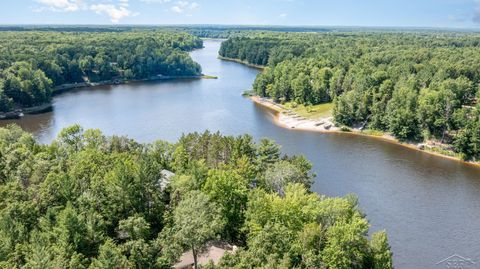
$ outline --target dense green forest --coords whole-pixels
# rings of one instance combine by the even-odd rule
[[[0,31],[0,112],[8,111],[20,106],[26,107],[45,103],[49,101],[54,87],[65,84],[114,80],[144,79],[159,75],[168,76],[195,76],[201,74],[201,67],[191,59],[187,52],[193,49],[202,47],[203,43],[201,39],[185,33],[163,32],[158,31],[104,32],[69,32],[47,31],[20,32]]]
[[[374,233],[370,240],[367,236],[369,225],[354,196],[331,198],[308,191],[315,177],[310,173],[311,165],[304,157],[281,156],[279,145],[265,139],[256,144],[249,135],[233,137],[209,133],[183,135],[176,144],[159,141],[143,145],[124,137],[107,137],[97,130],[84,130],[79,126],[72,126],[61,131],[56,139],[49,145],[38,144],[33,137],[15,125],[0,129],[0,263],[1,268],[171,268],[183,252],[192,249],[198,254],[209,241],[216,240],[236,244],[240,249],[234,253],[226,255],[217,266],[209,264],[208,268],[323,268],[340,269],[363,268],[385,269],[392,268],[392,255],[385,232]],[[164,169],[176,173],[169,179]]]
[[[224,42],[220,51],[221,56],[239,59],[255,64],[267,66],[254,82],[254,90],[257,95],[271,98],[278,102],[293,102],[297,104],[312,105],[328,102],[334,102],[334,119],[338,124],[353,127],[366,125],[367,128],[389,132],[401,140],[418,141],[433,139],[452,145],[452,149],[458,153],[465,159],[480,159],[480,113],[478,105],[480,76],[480,35],[472,33],[363,33],[270,33],[256,34],[249,37],[236,37]]]
[[[325,32],[335,30],[335,31],[344,30],[350,30],[350,28],[344,28],[296,26],[287,26],[237,25],[167,25],[155,26],[143,25],[129,26],[121,25],[123,26],[114,25],[110,26],[104,25],[100,26],[76,25],[48,25],[4,26],[0,25],[0,31],[21,31],[68,32],[114,32],[147,31],[158,31],[185,32],[198,37],[207,38],[228,38],[234,36],[244,36],[252,33],[261,32]]]

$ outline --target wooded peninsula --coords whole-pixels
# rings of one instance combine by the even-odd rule
[[[19,108],[25,108],[41,105],[50,102],[53,91],[63,85],[75,86],[76,84],[102,82],[108,81],[112,83],[132,80],[151,79],[165,77],[192,77],[201,75],[201,67],[191,59],[187,52],[204,46],[201,39],[183,32],[145,31],[113,32],[75,32],[41,31],[0,31],[0,112],[6,112]]]
[[[480,159],[480,113],[478,105],[480,76],[480,35],[472,33],[417,32],[410,33],[404,32],[394,33],[390,32],[354,32],[350,33],[259,33],[248,36],[234,37],[223,43],[219,54],[224,57],[238,59],[252,64],[267,66],[258,76],[253,87],[254,94],[270,98],[275,102],[309,106],[333,102],[333,116],[335,123],[346,128],[353,127],[391,133],[401,141],[434,141],[443,146],[438,149],[440,153],[457,155],[461,158],[475,161]]]

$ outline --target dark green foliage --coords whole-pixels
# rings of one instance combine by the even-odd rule
[[[266,65],[265,70],[257,76],[253,86],[254,92],[263,97],[268,97],[277,102],[293,102],[306,105],[312,105],[334,101],[333,117],[338,124],[353,127],[362,126],[391,133],[401,140],[416,141],[435,139],[447,144],[452,144],[454,150],[462,154],[468,159],[480,160],[480,156],[476,148],[480,147],[476,139],[475,122],[477,111],[478,96],[480,81],[480,56],[479,35],[474,33],[382,32],[376,33],[346,32],[338,33],[251,33],[247,36],[232,38],[224,43],[220,52],[222,56],[244,60],[250,63]]]
[[[125,31],[120,33],[107,32],[101,33],[91,33],[31,32],[0,32],[0,97],[0,112],[11,110],[14,105],[31,106],[49,102],[53,87],[73,83],[131,79],[144,79],[159,75],[168,76],[193,76],[201,74],[201,67],[191,59],[186,52],[196,48],[201,48],[203,44],[200,39],[185,33],[181,33],[154,31],[132,32]]]
[[[462,128],[454,138],[454,142],[453,143],[457,150],[463,154],[464,159],[468,160],[474,158],[479,158],[480,154],[480,108],[477,104],[477,108],[472,112],[467,112],[465,122],[466,122],[464,128]]]
[[[210,268],[273,268],[321,268],[328,264],[332,268],[373,268],[368,264],[374,264],[376,268],[391,268],[391,256],[385,236],[376,236],[370,243],[367,238],[368,223],[357,207],[356,200],[348,198],[328,198],[308,191],[314,176],[310,173],[311,165],[305,158],[282,156],[278,145],[267,139],[256,145],[249,136],[232,137],[209,133],[184,135],[175,145],[160,141],[142,145],[124,137],[106,137],[98,130],[84,130],[77,125],[63,129],[51,145],[38,145],[31,135],[14,126],[0,129],[0,240],[0,268],[171,268],[185,251],[192,250],[198,255],[213,239],[238,245],[241,250],[224,258],[218,266],[210,264]],[[169,169],[176,173],[172,178],[166,178],[163,169]]]
[[[38,69],[34,70],[31,63],[25,62],[17,62],[2,72],[3,82],[3,93],[5,94],[5,98],[9,98],[13,103],[22,104],[26,106],[30,106],[44,103],[49,101],[51,96],[52,86],[51,80],[46,77],[44,72]],[[8,108],[8,105],[4,105],[5,108]]]
[[[400,139],[405,140],[418,138],[420,129],[416,116],[417,100],[417,95],[415,91],[406,87],[401,87],[394,91],[391,101],[387,104],[386,115],[387,125],[389,126],[389,130]]]

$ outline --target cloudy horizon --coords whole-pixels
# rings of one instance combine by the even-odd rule
[[[480,1],[474,0],[425,0],[383,1],[379,0],[359,1],[352,0],[326,1],[298,0],[256,0],[234,1],[230,2],[210,0],[19,0],[14,2],[2,3],[0,11],[0,24],[37,24],[124,25],[214,24],[243,25],[276,25],[299,26],[349,26],[372,27],[417,27],[450,28],[480,28]]]

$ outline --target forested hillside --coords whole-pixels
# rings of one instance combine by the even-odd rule
[[[65,84],[114,80],[143,79],[158,75],[169,76],[192,76],[201,74],[201,67],[191,59],[186,51],[202,47],[202,41],[198,38],[185,33],[161,32],[157,31],[127,32],[94,32],[88,33],[47,31],[43,32],[16,32],[2,31],[0,35],[0,112],[12,110],[17,107],[26,107],[49,102],[53,87]]]
[[[334,102],[334,118],[337,124],[353,127],[366,124],[367,128],[389,132],[401,140],[418,141],[433,139],[452,145],[453,150],[462,155],[464,159],[480,159],[480,115],[478,102],[480,77],[480,35],[471,33],[359,33],[331,33],[321,34],[305,33],[259,34],[248,37],[233,38],[225,42],[220,51],[221,56],[239,59],[255,64],[267,65],[265,71],[258,76],[254,84],[254,92],[260,96],[269,97],[278,102],[293,102],[298,104],[313,105],[328,102]]]
[[[309,192],[314,176],[310,173],[311,165],[305,158],[282,156],[278,145],[268,139],[255,144],[250,136],[231,137],[208,133],[184,135],[175,145],[160,141],[149,144],[141,144],[124,137],[107,137],[97,130],[84,130],[76,125],[62,130],[56,140],[49,145],[38,144],[31,134],[25,133],[18,127],[0,128],[0,264],[0,268],[171,268],[182,252],[193,249],[196,254],[212,239],[239,245],[239,250],[226,256],[218,265],[207,268],[366,268],[385,269],[392,268],[392,255],[384,232],[376,233],[368,240],[369,224],[357,205],[356,197],[331,198]],[[164,169],[177,173],[172,178]]]

